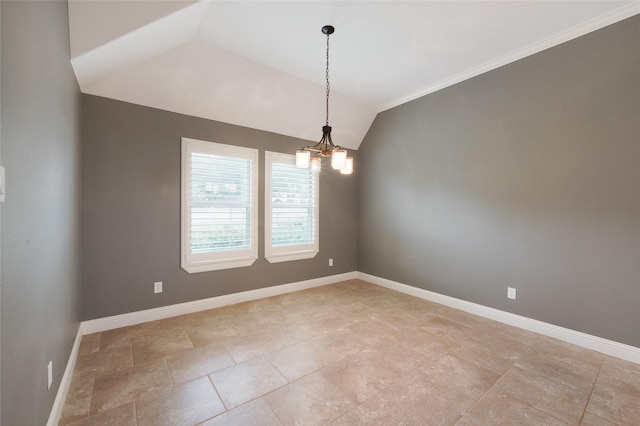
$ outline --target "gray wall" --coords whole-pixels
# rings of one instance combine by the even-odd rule
[[[359,150],[359,271],[640,347],[640,112],[640,15],[379,114]],[[512,302],[506,298],[507,286],[517,287],[518,300]]]
[[[83,316],[85,320],[304,280],[356,270],[357,250],[356,239],[357,181],[355,175],[343,176],[327,167],[320,173],[320,253],[313,259],[272,264],[264,260],[264,150],[291,153],[310,142],[284,136],[83,94]],[[259,222],[259,259],[249,267],[191,274],[180,268],[180,137],[186,137],[260,149]],[[153,281],[163,281],[164,293],[153,294]],[[334,258],[334,267],[328,267],[328,258]]]
[[[2,81],[1,118],[2,164],[6,167],[7,189],[6,201],[1,206],[1,310],[1,366],[1,382],[2,425],[43,425],[47,421],[80,322],[80,202],[80,92],[70,65],[67,2],[12,2],[2,0],[1,4],[1,77]],[[46,366],[49,360],[53,361],[54,380],[52,388],[47,390]]]

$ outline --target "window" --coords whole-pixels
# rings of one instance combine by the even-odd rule
[[[265,234],[265,257],[270,263],[312,258],[319,252],[318,230],[319,226],[318,210],[319,200],[318,175],[309,169],[303,169],[295,167],[295,155],[266,152],[265,161]]]
[[[181,235],[181,267],[191,273],[247,266],[254,263],[257,258],[257,208],[258,150],[190,139],[182,137],[182,158],[181,181],[182,194]]]

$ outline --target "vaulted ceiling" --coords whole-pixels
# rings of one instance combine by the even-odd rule
[[[311,140],[319,140],[325,117],[325,37],[321,32],[322,25],[331,24],[337,28],[330,40],[330,122],[335,142],[352,149],[358,148],[377,113],[639,13],[638,0],[572,1],[145,1],[71,1],[69,7],[72,64],[83,92],[138,104]]]

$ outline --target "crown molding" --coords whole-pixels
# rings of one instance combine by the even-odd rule
[[[377,112],[382,112],[453,85],[529,56],[603,28],[640,13],[640,1],[624,6],[594,19],[588,21],[526,46],[464,71],[426,87],[413,94],[382,106]]]

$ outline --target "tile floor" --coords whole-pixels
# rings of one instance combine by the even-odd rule
[[[640,425],[640,365],[634,364],[353,279],[332,285],[90,335],[84,336],[60,425],[208,425],[472,425]]]

